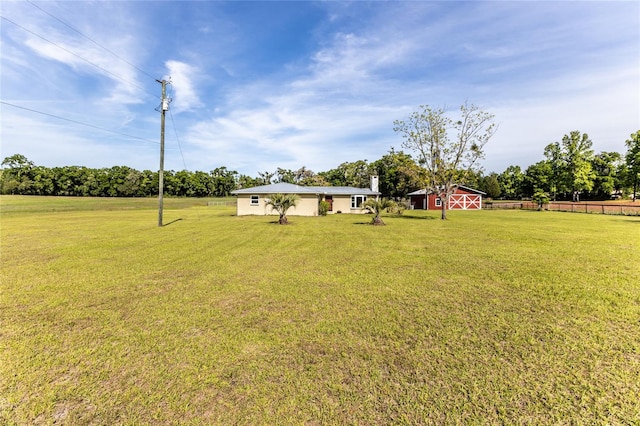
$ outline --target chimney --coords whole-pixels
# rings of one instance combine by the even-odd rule
[[[379,187],[378,176],[376,175],[372,175],[371,178],[371,190],[374,192],[379,192]]]

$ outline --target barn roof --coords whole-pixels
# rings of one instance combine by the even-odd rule
[[[277,183],[273,184],[253,187],[236,190],[231,192],[233,195],[248,194],[272,194],[279,193],[302,194],[312,194],[317,195],[321,194],[332,195],[379,195],[381,192],[375,192],[368,188],[360,188],[340,186],[303,186],[287,183]]]
[[[460,188],[465,190],[471,192],[482,195],[486,195],[486,193],[476,189],[461,185],[456,185],[456,188]],[[408,196],[417,195],[425,195],[427,192],[432,193],[432,191],[428,191],[425,189],[421,189],[407,194]]]

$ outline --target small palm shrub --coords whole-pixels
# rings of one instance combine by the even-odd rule
[[[379,225],[383,226],[385,225],[384,221],[380,218],[382,211],[391,207],[396,203],[388,199],[384,198],[380,199],[376,199],[370,198],[362,205],[365,209],[372,213],[374,216],[371,223],[373,225]]]
[[[268,201],[267,199],[266,205],[271,206],[279,215],[279,224],[284,225],[288,224],[288,220],[286,216],[286,212],[292,207],[296,206],[299,200],[299,196],[295,194],[286,194],[279,193],[270,195]]]

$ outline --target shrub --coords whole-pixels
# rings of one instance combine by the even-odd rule
[[[319,202],[319,207],[318,211],[320,216],[326,216],[329,210],[330,205],[329,202],[323,200]]]
[[[398,216],[402,216],[405,210],[411,207],[408,201],[403,199],[403,200],[397,202],[393,202],[387,209],[387,212]]]
[[[537,190],[534,194],[532,198],[532,200],[538,204],[538,211],[539,211],[543,209],[543,205],[549,203],[549,196],[546,192],[539,190]]]

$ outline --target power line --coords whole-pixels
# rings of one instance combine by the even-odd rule
[[[100,130],[139,140],[156,144],[159,142],[148,139],[105,128],[98,126],[74,120],[62,117],[52,114],[40,111],[17,105],[4,101],[0,101],[0,104],[8,105],[9,106],[20,109],[43,115],[73,123]]]
[[[174,119],[170,108],[169,110],[171,119],[178,145],[180,153],[182,158],[184,169],[187,170],[186,162],[184,156],[177,130]]]
[[[155,98],[157,98],[157,95],[153,94],[143,87],[138,85],[135,83],[128,81],[123,78],[104,68],[75,53],[44,37],[34,32],[11,20],[1,15],[0,18],[8,22],[9,22],[27,32],[55,46],[97,68],[105,72],[119,80],[136,87],[144,91],[149,94]]]
[[[180,138],[179,138],[175,122],[172,113],[171,109],[169,109],[170,116],[174,131],[178,145],[179,150],[182,158],[183,164],[185,171],[187,168],[186,163],[181,145]],[[171,81],[170,78],[168,82],[170,91],[170,96],[168,99],[170,103],[172,99],[171,95],[173,92],[173,86]]]
[[[67,27],[103,49],[137,70],[142,73],[155,80],[155,78],[148,73],[131,63],[114,52],[98,42],[83,33],[61,19],[50,13],[34,3],[30,0],[25,0],[30,4],[44,13],[53,18]]]

